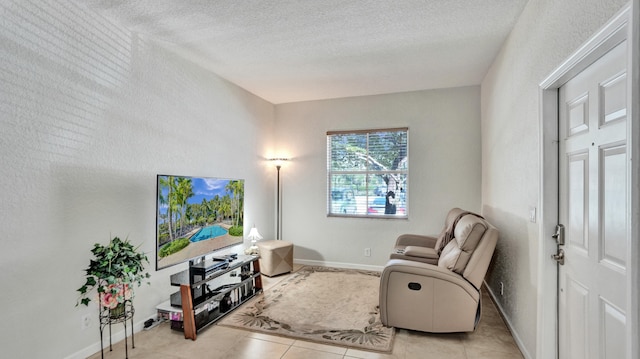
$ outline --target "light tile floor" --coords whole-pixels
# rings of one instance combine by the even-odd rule
[[[370,352],[308,342],[214,325],[199,333],[196,341],[186,340],[182,333],[170,329],[168,323],[163,323],[150,330],[135,333],[135,349],[131,349],[131,343],[129,339],[129,359],[179,359],[187,358],[210,359],[224,358],[233,359],[299,359],[340,359],[344,358],[377,359],[426,359],[430,358],[445,359],[504,359],[523,358],[513,338],[489,296],[483,292],[483,315],[477,330],[472,333],[434,334],[397,329],[392,353],[385,354]],[[113,351],[105,350],[105,358],[125,358],[124,340],[113,345]],[[266,289],[287,277],[284,275],[273,278],[263,277],[263,284]],[[102,357],[99,352],[89,358],[96,359]]]

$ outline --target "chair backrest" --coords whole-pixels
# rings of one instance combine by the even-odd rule
[[[485,275],[496,245],[498,237],[498,230],[486,221],[472,214],[464,216],[459,220],[454,229],[454,239],[446,245],[441,254],[438,262],[438,266],[446,268],[465,277],[471,283],[477,288],[480,288]]]
[[[439,235],[438,235],[436,244],[435,245],[436,250],[440,250],[442,247],[442,242],[448,229],[452,226],[454,222],[458,217],[458,216],[467,211],[460,208],[452,208],[448,213],[445,219],[444,227]]]
[[[452,208],[448,213],[445,219],[445,226],[444,230],[445,230],[451,225],[452,225],[455,220],[458,216],[464,212],[468,212],[467,211],[460,208]]]

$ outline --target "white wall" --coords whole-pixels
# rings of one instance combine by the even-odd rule
[[[540,189],[539,89],[538,85],[545,78],[625,4],[627,0],[574,0],[552,1],[530,0],[515,27],[489,71],[482,84],[482,213],[502,231],[494,262],[489,272],[487,280],[494,293],[498,293],[498,303],[504,311],[526,356],[530,358],[536,357],[537,286],[539,234],[538,224],[529,222],[529,211],[531,207],[539,207]],[[499,296],[500,281],[504,283],[504,296]]]
[[[442,228],[447,211],[455,206],[475,211],[480,211],[480,109],[479,86],[458,88],[285,104],[276,106],[277,134],[281,153],[293,158],[283,168],[281,174],[283,201],[283,223],[282,238],[295,244],[295,258],[303,261],[329,263],[336,265],[355,264],[362,266],[384,266],[397,236],[403,233],[437,234]],[[327,186],[326,155],[326,131],[331,130],[344,130],[401,127],[409,127],[410,178],[409,183],[409,220],[336,218],[326,216]],[[371,257],[364,257],[365,247],[371,248]]]
[[[113,236],[127,237],[142,248],[150,258],[151,285],[139,288],[135,300],[137,325],[155,314],[155,307],[177,289],[169,286],[169,275],[186,267],[176,266],[156,273],[154,264],[156,177],[157,173],[245,178],[246,206],[245,221],[256,224],[264,234],[273,233],[273,177],[263,158],[273,147],[274,106],[213,75],[180,59],[156,45],[66,1],[20,1],[0,4],[0,169],[0,302],[3,324],[0,328],[0,343],[3,358],[43,358],[84,357],[99,348],[96,302],[87,307],[75,307],[78,289],[84,282],[82,270],[88,266],[90,250],[95,242],[105,243]],[[92,327],[81,331],[81,316],[92,315]]]

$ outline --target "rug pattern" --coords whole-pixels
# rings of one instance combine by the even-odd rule
[[[328,344],[382,352],[391,352],[395,330],[380,323],[378,302],[379,280],[380,272],[322,267],[307,266],[246,303],[221,321],[219,325],[223,325]]]

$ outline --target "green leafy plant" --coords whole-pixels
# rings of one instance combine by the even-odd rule
[[[115,236],[106,246],[96,243],[91,251],[95,258],[90,260],[89,266],[86,270],[86,281],[84,285],[76,290],[80,293],[80,297],[76,305],[81,304],[87,305],[92,299],[88,297],[94,287],[96,288],[100,298],[106,295],[118,295],[119,301],[123,301],[125,297],[117,293],[127,287],[127,291],[131,291],[130,296],[133,297],[133,289],[134,285],[141,286],[143,279],[149,278],[150,274],[145,272],[144,265],[149,263],[147,256],[142,252],[139,251],[139,247],[134,247],[126,238],[124,241]]]

